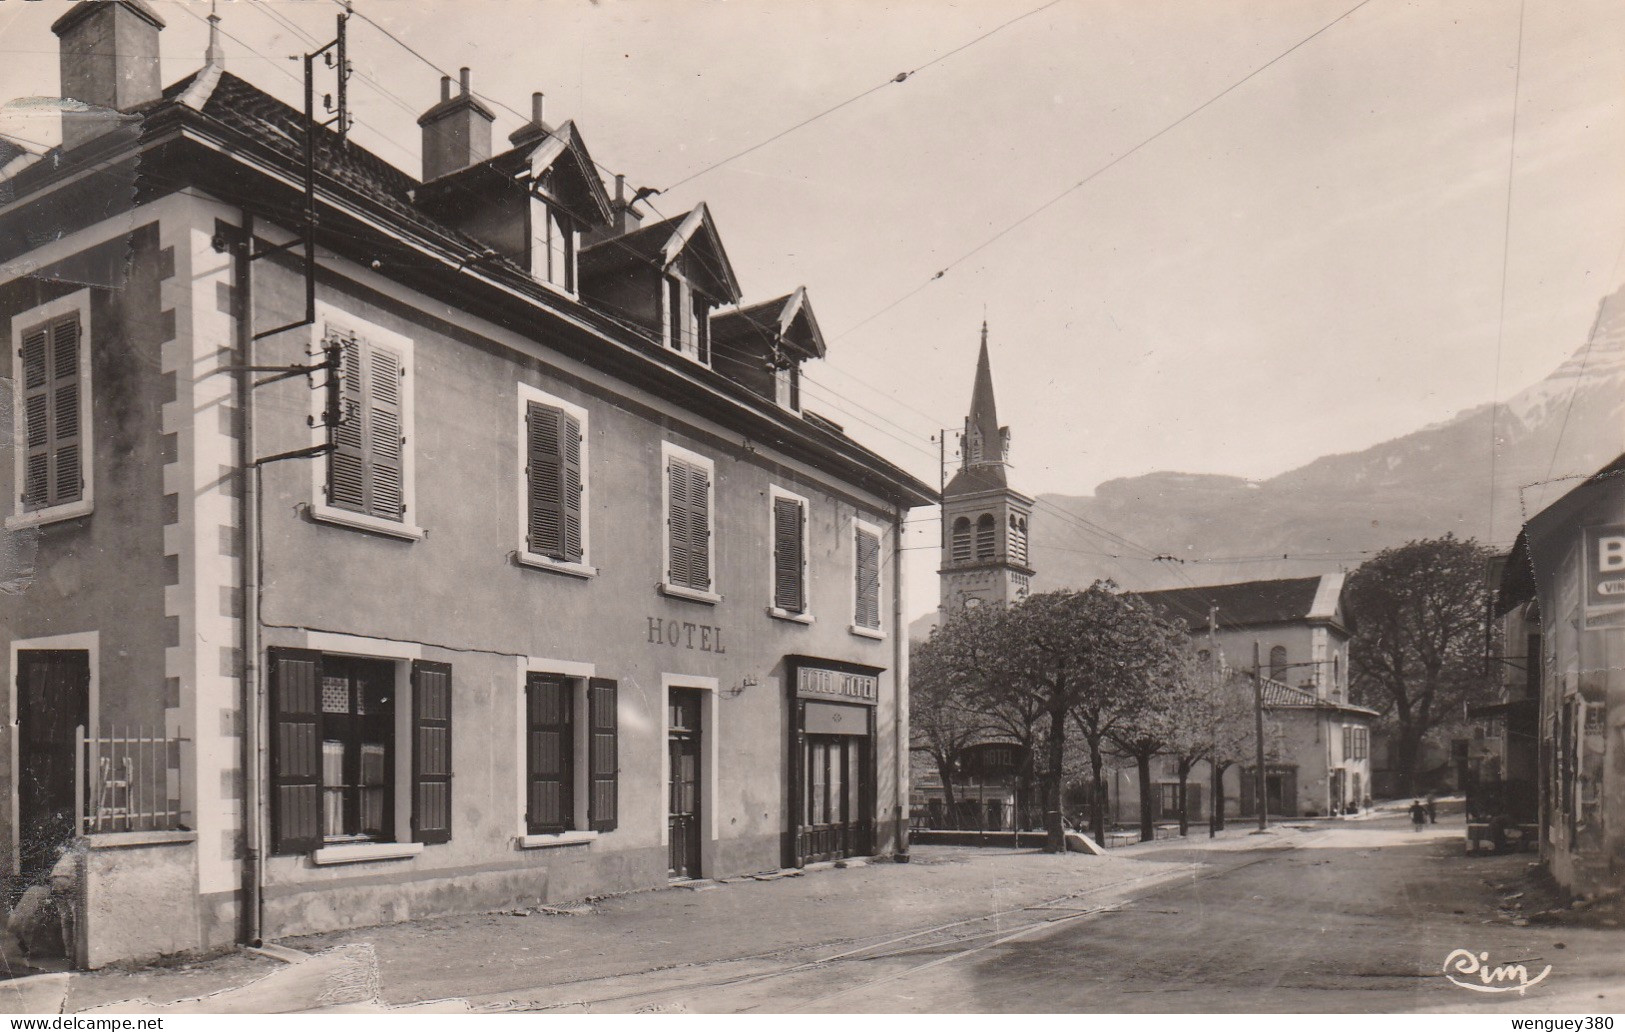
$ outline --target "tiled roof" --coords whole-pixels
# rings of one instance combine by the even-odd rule
[[[770,300],[715,313],[711,319],[712,339],[720,342],[737,341],[749,338],[770,348],[780,340],[780,328],[788,322],[789,328],[784,332],[783,343],[803,358],[818,358],[825,354],[825,344],[803,287],[789,294]]]
[[[1233,584],[1142,592],[1140,597],[1166,618],[1181,619],[1193,630],[1207,627],[1210,608],[1217,607],[1217,618],[1221,628],[1228,628],[1292,622],[1308,619],[1313,613],[1322,578],[1316,577],[1255,581]]]
[[[581,274],[584,278],[637,264],[651,264],[660,268],[664,263],[664,249],[686,215],[646,225],[625,234],[605,240],[583,249],[580,254]]]
[[[1008,486],[1006,467],[1001,463],[988,463],[960,469],[949,482],[944,492],[945,496],[950,496],[988,490],[1005,490]]]
[[[1282,707],[1295,706],[1314,707],[1318,701],[1314,693],[1304,689],[1296,688],[1269,678],[1259,678],[1262,684],[1264,705],[1268,707]]]
[[[466,248],[470,256],[487,252],[486,245],[424,214],[412,199],[420,181],[360,147],[347,144],[335,132],[324,128],[316,136],[316,165],[323,176],[387,211],[390,216],[428,234],[451,239]],[[247,146],[269,149],[285,160],[302,164],[305,133],[303,113],[262,91],[229,72],[219,75],[219,80],[203,104],[202,114],[242,136]],[[164,90],[164,101],[175,103],[197,75],[187,77]],[[522,275],[525,271],[504,255],[490,260],[509,267]]]

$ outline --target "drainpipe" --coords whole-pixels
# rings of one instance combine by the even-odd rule
[[[907,687],[909,674],[907,633],[904,623],[903,570],[903,546],[904,512],[901,506],[894,505],[893,520],[894,547],[893,554],[894,576],[893,581],[894,675],[896,705],[895,728],[895,780],[897,800],[897,848],[895,859],[900,862],[908,861],[909,801],[908,795],[909,715]]]
[[[242,923],[247,944],[257,947],[262,944],[263,874],[263,798],[260,645],[260,536],[261,478],[256,456],[253,398],[255,344],[252,278],[254,217],[244,209],[242,216],[242,238],[234,252],[238,293],[236,400],[239,423],[238,452],[240,519],[243,535],[240,563],[242,596],[241,647],[242,655],[241,700],[244,723],[242,767],[245,832],[245,903]]]

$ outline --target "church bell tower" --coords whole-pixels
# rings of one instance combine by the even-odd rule
[[[1028,565],[1028,539],[1033,500],[1008,486],[1009,428],[999,426],[990,369],[987,325],[984,320],[971,404],[960,448],[960,465],[942,495],[943,543],[940,571],[941,607],[944,612],[979,604],[1013,604],[1028,596],[1033,569]]]

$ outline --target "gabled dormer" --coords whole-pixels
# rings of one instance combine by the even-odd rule
[[[798,287],[793,293],[771,300],[718,313],[712,320],[713,366],[720,372],[758,394],[791,411],[801,411],[800,370],[802,362],[823,357],[827,350],[804,287]]]
[[[612,205],[579,131],[571,120],[555,128],[543,121],[541,93],[533,95],[532,120],[510,136],[511,150],[445,173],[423,185],[416,200],[425,210],[488,246],[496,254],[526,269],[536,281],[573,297],[579,293],[579,253],[582,234],[611,223]]]
[[[712,361],[710,313],[719,306],[738,303],[740,293],[738,283],[707,207],[703,203],[689,213],[593,243],[581,253],[581,276],[583,296],[611,317],[630,324],[668,348],[709,366]]]

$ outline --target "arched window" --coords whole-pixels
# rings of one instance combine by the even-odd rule
[[[961,516],[953,522],[951,557],[953,562],[969,562],[972,557],[971,523],[968,517]]]
[[[1009,549],[1010,557],[1014,562],[1025,566],[1027,558],[1026,520],[1012,513],[1009,519],[1009,537],[1010,545]]]
[[[992,514],[984,514],[977,520],[976,535],[976,559],[992,559],[996,552],[996,536],[997,524]]]
[[[1285,647],[1277,645],[1271,648],[1269,655],[1269,678],[1278,681],[1283,681],[1287,672],[1287,651]]]

